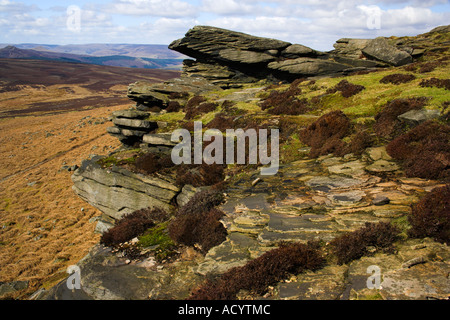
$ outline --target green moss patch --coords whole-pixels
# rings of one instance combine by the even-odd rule
[[[156,259],[160,261],[164,260],[168,258],[176,253],[175,249],[176,245],[169,235],[167,229],[169,222],[170,221],[166,221],[148,229],[144,234],[138,237],[139,240],[138,245],[143,248],[147,248],[152,247],[152,251],[154,252]]]

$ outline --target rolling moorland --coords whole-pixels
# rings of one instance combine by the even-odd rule
[[[108,45],[104,44],[72,45],[59,46],[55,45],[24,44],[12,45],[0,45],[0,58],[15,59],[26,59],[65,62],[81,63],[99,65],[151,69],[158,69],[179,70],[181,67],[183,55],[170,50],[166,46],[158,45]]]
[[[102,153],[119,145],[118,141],[105,133],[111,111],[127,108],[130,104],[126,96],[127,84],[142,79],[152,82],[159,82],[179,76],[179,72],[171,71],[135,69],[44,61],[12,59],[1,59],[0,83],[1,171],[0,239],[1,283],[16,280],[28,281],[29,285],[24,292],[29,293],[58,275],[58,271],[64,271],[66,263],[73,264],[83,256],[91,246],[99,240],[93,232],[95,226],[88,219],[99,214],[97,210],[88,206],[73,194],[69,169],[90,154],[96,152]]]
[[[2,230],[2,287],[6,297],[19,298],[51,299],[72,297],[64,286],[67,266],[77,262],[82,271],[82,298],[96,299],[447,299],[449,294],[449,202],[449,59],[450,35],[448,25],[414,37],[394,37],[370,40],[339,39],[334,52],[324,53],[302,46],[269,39],[263,39],[210,27],[196,27],[169,47],[197,60],[185,61],[181,77],[161,83],[131,80],[124,96],[130,98],[136,106],[125,104],[39,117],[5,117],[4,122],[12,121],[8,131],[10,149],[4,153],[8,171],[18,173],[3,179]],[[166,160],[174,144],[166,139],[174,128],[193,130],[193,120],[201,121],[204,127],[222,130],[229,128],[280,129],[280,170],[275,176],[261,176],[257,165],[175,166]],[[18,145],[30,149],[33,156],[64,146],[61,156],[23,164],[24,170],[16,167],[15,151]],[[366,288],[367,266],[379,266],[383,273],[383,288]],[[40,129],[35,136],[52,142],[33,145],[32,119]],[[111,91],[100,91],[107,97]],[[94,228],[103,235],[94,235]]]

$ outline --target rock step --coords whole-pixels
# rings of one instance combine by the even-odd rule
[[[179,141],[180,140],[176,140],[174,143],[171,139],[172,135],[171,133],[162,133],[158,134],[147,134],[143,136],[143,142],[151,145],[158,146],[167,146],[171,147],[176,145]]]

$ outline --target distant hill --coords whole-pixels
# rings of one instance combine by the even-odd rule
[[[62,46],[27,44],[23,44],[15,46],[9,45],[0,49],[0,58],[15,59],[24,59],[49,60],[63,62],[72,62],[90,64],[133,68],[156,69],[167,69],[180,70],[184,56],[178,53],[172,51],[161,45],[84,45]]]
[[[131,83],[141,80],[145,80],[151,82],[160,82],[165,80],[179,77],[180,72],[172,70],[146,69],[133,69],[120,67],[95,65],[54,61],[45,61],[25,58],[25,59],[0,59],[0,83],[11,86],[24,85],[41,85],[48,86],[62,84],[72,85],[77,84],[90,88],[96,88],[100,90],[107,90],[111,87],[119,84],[128,86]]]
[[[87,107],[98,108],[96,107],[121,105],[129,103],[127,96],[127,89],[128,85],[137,81],[156,83],[179,77],[181,72],[173,70],[149,69],[134,69],[119,67],[88,64],[63,62],[52,60],[35,60],[26,58],[18,59],[0,59],[0,118],[32,115],[51,114],[79,110]],[[24,51],[9,50],[21,57]]]
[[[185,56],[177,52],[170,50],[167,45],[149,44],[91,44],[69,45],[59,45],[37,44],[14,44],[12,45],[20,49],[33,49],[39,51],[47,51],[80,55],[101,56],[113,56],[117,55],[141,58],[160,59],[183,59]],[[9,44],[0,44],[0,48],[7,46]]]

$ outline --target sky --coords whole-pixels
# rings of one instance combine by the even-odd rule
[[[0,0],[0,43],[16,44],[23,43],[56,44],[117,43],[150,44],[166,44],[183,37],[188,30],[196,25],[206,25],[229,29],[259,36],[273,38],[305,45],[317,50],[332,50],[334,42],[341,38],[374,38],[380,36],[411,36],[426,32],[437,26],[450,24],[450,0],[384,0],[380,1],[366,0],[176,0],[83,0],[79,1],[53,0]]]

